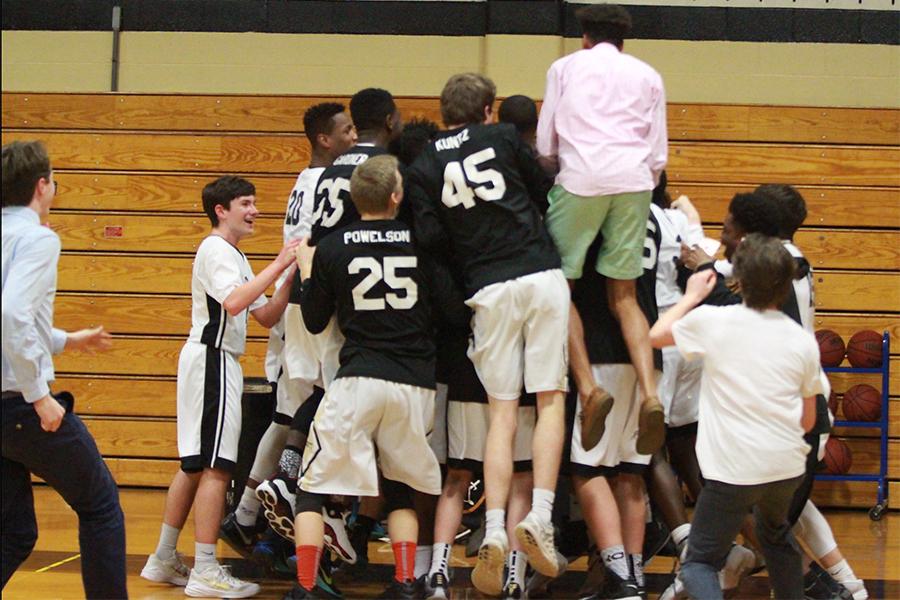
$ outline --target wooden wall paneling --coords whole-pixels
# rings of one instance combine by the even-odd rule
[[[178,458],[176,423],[174,419],[142,419],[108,418],[85,416],[83,421],[95,440],[100,453],[105,456],[160,458]]]
[[[843,311],[870,311],[874,312],[895,311],[900,307],[900,272],[859,272],[818,270],[815,274],[816,308]]]
[[[53,385],[54,391],[66,390],[72,392],[76,399],[76,412],[83,415],[162,417],[176,417],[176,382],[174,377],[160,377],[156,378],[125,376],[106,376],[89,374],[58,376]]]
[[[113,457],[104,457],[104,461],[119,487],[134,487],[167,488],[171,482],[181,463],[176,459],[117,458]],[[40,478],[32,475],[32,482],[42,482]]]

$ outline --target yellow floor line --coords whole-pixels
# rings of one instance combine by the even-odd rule
[[[50,570],[54,568],[75,560],[81,557],[79,553],[75,555],[70,557],[47,566],[36,570],[35,573],[42,573]]]

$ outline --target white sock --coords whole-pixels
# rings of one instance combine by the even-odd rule
[[[840,583],[847,581],[858,579],[847,561],[844,559],[833,566],[828,568],[827,571],[834,579]]]
[[[416,553],[414,569],[414,576],[416,579],[428,573],[432,557],[432,547],[428,545],[422,545],[416,547]]]
[[[161,560],[165,560],[172,557],[176,551],[177,541],[181,530],[177,528],[170,526],[163,522],[158,545],[155,551],[155,555]]]
[[[250,527],[255,525],[261,504],[255,493],[255,490],[249,487],[245,487],[239,504],[235,511],[236,520],[239,525],[246,527]]]
[[[217,565],[216,552],[216,544],[207,544],[196,542],[195,545],[195,557],[194,570],[198,572],[202,572],[208,568]]]
[[[485,515],[486,522],[485,527],[485,536],[496,530],[500,530],[505,531],[505,509],[492,509],[490,510],[486,510]]]
[[[451,545],[444,543],[436,543],[432,545],[431,566],[429,572],[429,577],[439,572],[443,574],[447,577],[449,569],[449,559],[451,552]]]
[[[634,577],[635,581],[639,587],[644,587],[645,581],[643,567],[642,553],[628,554],[628,562],[631,575]]]
[[[512,551],[508,554],[507,561],[507,575],[504,587],[512,583],[518,584],[519,588],[524,590],[525,575],[528,563],[527,554],[521,551]]]
[[[675,543],[678,554],[680,556],[683,550],[684,546],[688,539],[691,527],[688,522],[677,527],[671,531],[671,535],[674,543]]]
[[[616,545],[601,550],[601,556],[606,567],[618,576],[624,581],[628,580],[630,575],[623,545]]]
[[[555,495],[554,491],[534,487],[532,497],[532,512],[544,523],[549,524],[552,519],[552,512]]]

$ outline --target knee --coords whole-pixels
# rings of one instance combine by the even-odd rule
[[[306,512],[321,513],[324,504],[325,496],[300,489],[298,489],[295,504],[295,511],[298,516]]]
[[[384,479],[382,485],[382,489],[385,502],[385,508],[386,512],[390,513],[397,510],[408,509],[415,510],[413,490],[406,484],[392,480]]]

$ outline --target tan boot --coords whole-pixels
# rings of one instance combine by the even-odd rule
[[[661,448],[665,440],[666,431],[664,410],[657,396],[652,396],[645,399],[640,408],[638,437],[636,443],[636,449],[639,454],[651,455]]]

